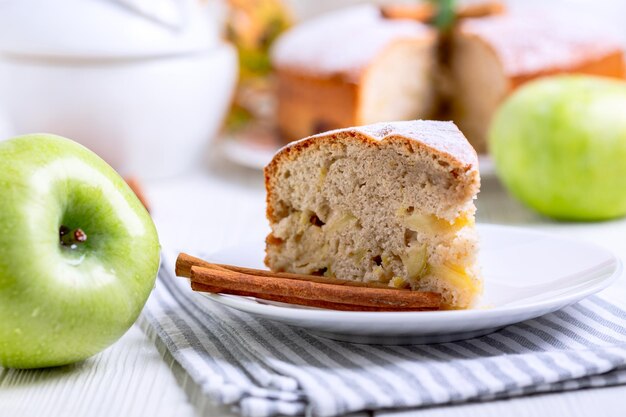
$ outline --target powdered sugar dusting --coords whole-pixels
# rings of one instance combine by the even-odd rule
[[[434,40],[435,32],[425,25],[411,20],[389,20],[382,17],[378,8],[370,5],[358,6],[328,14],[296,26],[277,40],[272,51],[272,62],[276,67],[290,69],[305,73],[332,75],[339,74],[355,79],[377,54],[394,41],[401,39],[427,39]]]
[[[598,59],[622,49],[612,32],[578,15],[556,15],[537,10],[464,20],[460,27],[461,33],[477,36],[487,41],[500,57],[506,72],[511,76],[531,74],[551,69],[568,69],[594,59]]]
[[[384,140],[391,137],[402,137],[420,142],[436,151],[446,154],[455,159],[462,165],[471,166],[473,170],[478,168],[478,160],[476,152],[461,132],[453,122],[422,120],[415,120],[411,121],[383,122],[364,126],[339,129],[314,135],[291,143],[282,148],[279,153],[302,142],[321,137],[331,136],[338,133],[354,132],[378,141]]]
[[[475,151],[461,132],[453,122],[436,121],[426,120],[417,120],[413,121],[385,122],[365,126],[347,129],[345,130],[354,130],[380,141],[392,136],[400,136],[421,142],[429,147],[451,156],[463,164],[477,166],[477,156]]]

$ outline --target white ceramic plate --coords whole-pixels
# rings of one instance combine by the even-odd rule
[[[225,157],[236,164],[249,168],[261,170],[270,162],[275,154],[281,146],[276,139],[276,143],[255,143],[253,138],[225,137],[221,145],[221,149]]]
[[[487,334],[505,326],[547,314],[574,303],[609,286],[621,274],[622,266],[620,260],[606,249],[590,244],[524,229],[491,225],[479,225],[481,248],[480,260],[484,278],[484,295],[475,308],[462,311],[406,312],[346,312],[309,308],[230,295],[204,294],[208,299],[257,316],[304,328],[316,334],[333,339],[360,343],[391,344],[433,343],[460,340]],[[261,240],[225,250],[210,257],[211,261],[259,268],[263,266],[264,247]]]

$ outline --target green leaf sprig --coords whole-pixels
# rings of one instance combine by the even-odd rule
[[[455,0],[428,0],[436,7],[436,14],[433,21],[435,25],[440,31],[445,32],[451,29],[455,19]]]

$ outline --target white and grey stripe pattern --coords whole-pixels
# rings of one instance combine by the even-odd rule
[[[535,393],[614,385],[626,383],[626,310],[596,295],[558,312],[506,328],[490,335],[466,341],[433,345],[407,346],[380,346],[360,345],[334,341],[314,336],[300,329],[262,319],[210,302],[197,302],[200,295],[192,293],[184,281],[174,277],[170,269],[162,267],[156,287],[143,314],[173,356],[211,399],[220,404],[231,404],[242,416],[255,417],[286,415],[335,416],[355,411],[397,408],[415,408],[432,405],[494,399]]]

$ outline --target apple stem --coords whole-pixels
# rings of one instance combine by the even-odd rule
[[[84,242],[87,240],[87,236],[83,230],[79,228],[72,230],[65,226],[61,226],[59,230],[60,242],[64,246],[76,247],[76,245]]]

